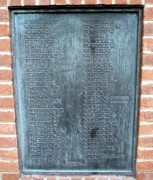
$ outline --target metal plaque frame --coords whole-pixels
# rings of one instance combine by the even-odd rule
[[[45,6],[33,7],[9,7],[9,8],[11,12],[11,20],[12,32],[11,36],[12,40],[12,45],[13,67],[13,72],[14,78],[13,82],[15,91],[14,93],[15,99],[15,106],[16,116],[18,140],[19,156],[20,172],[26,174],[69,174],[73,175],[78,174],[76,175],[89,174],[105,174],[128,175],[135,175],[136,152],[138,123],[139,96],[140,73],[141,57],[141,46],[142,26],[142,22],[143,6],[103,6],[98,5],[96,6],[49,6],[43,7]],[[136,79],[135,84],[135,102],[134,113],[135,111],[133,126],[133,134],[132,132],[133,140],[133,160],[132,169],[127,171],[123,170],[114,171],[114,170],[79,170],[64,170],[60,169],[54,170],[48,169],[50,170],[42,169],[26,169],[24,166],[24,160],[23,156],[24,148],[22,145],[24,126],[24,122],[23,124],[22,120],[19,115],[20,113],[20,109],[19,104],[18,102],[22,100],[18,97],[18,85],[17,81],[19,74],[21,73],[16,71],[16,60],[17,56],[16,49],[16,36],[15,31],[16,33],[15,20],[15,16],[19,14],[49,13],[53,13],[51,12],[56,13],[75,13],[82,13],[96,12],[100,13],[107,12],[107,13],[111,12],[116,13],[114,12],[121,13],[136,13],[138,17],[137,43],[137,55],[136,62],[137,66],[135,68]]]

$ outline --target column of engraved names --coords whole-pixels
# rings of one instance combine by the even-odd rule
[[[56,59],[60,58],[60,57],[54,48],[55,36],[51,28],[53,24],[55,24],[57,20],[50,20],[46,22],[48,20],[25,20],[25,66],[26,78],[25,82],[26,86],[26,106],[28,125],[28,135],[30,143],[29,151],[31,162],[31,164],[38,162],[38,165],[49,162],[53,162],[60,159],[60,147],[61,139],[62,135],[58,128],[58,123],[59,119],[62,115],[61,113],[62,109],[61,104],[61,100],[59,97],[59,87],[56,83],[54,77],[55,76],[52,69],[52,65]],[[47,27],[48,22],[51,25]]]
[[[85,66],[84,75],[84,84],[85,84],[84,88],[85,92],[84,109],[84,116],[83,114],[84,122],[84,131],[83,136],[84,148],[84,152],[88,161],[96,161],[107,158],[111,158],[110,155],[112,152],[112,155],[115,150],[113,144],[116,140],[115,135],[115,129],[117,125],[115,118],[116,114],[112,111],[109,105],[109,99],[110,93],[109,95],[110,82],[111,64],[109,59],[111,51],[115,48],[114,40],[111,37],[111,24],[103,20],[85,20],[84,23],[84,68]]]

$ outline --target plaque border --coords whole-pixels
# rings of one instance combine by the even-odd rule
[[[142,34],[143,28],[142,24],[143,20],[143,15],[144,5],[57,5],[52,5],[50,6],[9,6],[8,8],[10,11],[10,20],[11,32],[10,36],[11,40],[11,54],[13,62],[12,63],[13,79],[14,95],[15,101],[14,105],[15,109],[16,124],[17,134],[17,139],[19,163],[19,167],[20,173],[25,174],[43,174],[68,175],[106,175],[122,175],[136,177],[136,159],[137,153],[138,129],[139,123],[138,118],[140,99],[140,81],[142,57]],[[17,84],[16,57],[16,47],[14,43],[16,39],[15,32],[15,17],[17,14],[40,13],[48,13],[48,12],[52,13],[56,12],[57,13],[64,13],[68,12],[69,13],[82,12],[84,13],[89,12],[93,13],[94,12],[98,13],[102,12],[106,12],[137,13],[138,18],[137,41],[137,46],[136,69],[135,73],[136,77],[135,84],[135,103],[134,105],[135,109],[134,113],[133,130],[133,141],[132,145],[133,145],[132,151],[133,155],[132,168],[131,170],[74,170],[51,170],[28,169],[24,168],[24,162],[23,153],[24,148],[22,146],[23,136],[23,132],[21,128],[22,121],[19,117],[19,106],[18,101],[20,101],[17,94],[18,89]]]

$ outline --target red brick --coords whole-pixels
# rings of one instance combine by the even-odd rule
[[[17,174],[3,174],[2,176],[2,180],[19,180],[19,175]]]
[[[11,66],[12,64],[11,55],[0,55],[0,66]]]
[[[125,176],[121,176],[121,180],[137,180],[133,177]]]
[[[35,5],[35,0],[24,0],[24,4],[27,5]]]
[[[0,28],[0,36],[8,36],[9,34],[9,26],[7,25],[2,25],[1,23]]]
[[[21,175],[21,180],[31,180],[31,176],[29,175]]]
[[[140,159],[153,159],[153,150],[138,150],[137,158],[138,157]]]
[[[17,150],[15,149],[13,150],[0,150],[0,159],[5,160],[9,160],[18,159],[18,157]]]
[[[97,176],[96,180],[109,180],[109,177],[107,176],[102,176],[104,175],[100,176],[102,175],[98,176]]]
[[[153,112],[149,111],[143,112],[142,110],[140,113],[139,120],[144,121],[153,121]]]
[[[141,147],[153,147],[153,137],[139,137],[138,140],[138,146]]]
[[[73,180],[82,180],[84,178],[81,176],[74,176],[70,179]],[[98,180],[98,179],[97,178],[97,180]]]
[[[85,0],[85,4],[96,4],[96,0]]]
[[[61,180],[69,180],[69,177],[67,176],[58,176],[58,179]]]
[[[145,108],[149,108],[153,107],[153,98],[141,98],[140,105],[140,107]]]
[[[142,62],[144,66],[153,66],[153,54],[143,54],[143,56],[142,60],[143,58]]]
[[[143,42],[144,50],[151,50],[149,51],[153,50],[153,39],[151,38],[146,38],[142,40],[144,41]]]
[[[151,4],[153,3],[153,0],[145,0],[145,3],[148,4],[148,3]]]
[[[140,173],[138,174],[137,175],[137,180],[153,180],[153,173]]]
[[[47,180],[56,180],[56,176],[49,176],[48,175]]]
[[[123,177],[124,176],[109,176],[109,179],[112,180],[123,180]],[[124,179],[125,180],[125,177]]]
[[[0,98],[0,108],[14,108],[14,99],[12,98]]]
[[[0,161],[0,171],[18,171],[19,167],[18,166],[18,162],[10,162]]]
[[[143,69],[142,72],[142,77],[141,75],[142,79],[143,80],[153,80],[153,70],[148,70],[144,69],[146,70]]]
[[[40,0],[39,3],[39,5],[50,5],[50,0]]]
[[[3,122],[14,122],[15,120],[15,113],[13,112],[6,111],[8,112],[0,112],[0,121]]]
[[[127,0],[116,0],[116,4],[127,4]]]
[[[112,0],[101,0],[101,4],[112,4]]]
[[[12,80],[12,71],[10,70],[0,70],[0,81],[7,81]]]
[[[43,180],[45,179],[41,176],[32,176],[33,178],[33,180]]]
[[[136,167],[137,171],[153,171],[153,161],[149,161],[145,162],[146,161],[142,162],[138,162],[136,163]]]
[[[14,137],[0,137],[0,148],[15,148],[17,145],[17,139]]]
[[[0,51],[10,51],[10,39],[0,39]]]
[[[9,20],[8,10],[2,9],[0,11],[0,21],[4,22]]]
[[[21,0],[10,0],[10,5],[12,6],[16,6],[21,5]]]
[[[0,0],[0,5],[7,5],[7,0]]]
[[[140,0],[130,0],[130,4],[142,4],[142,1]]]
[[[7,135],[12,134],[14,134],[12,135],[16,134],[16,129],[15,124],[0,124],[0,134],[6,135],[9,134]]]
[[[139,126],[139,134],[142,135],[153,134],[153,124],[146,124],[144,125],[145,124]]]
[[[71,0],[71,4],[80,5],[81,4],[81,0]]]
[[[0,84],[0,95],[12,95],[13,93],[13,89],[12,85],[8,85]]]
[[[112,180],[114,176],[109,177],[111,176],[106,176],[100,175],[98,176],[85,176],[85,180],[106,180],[111,179]],[[78,180],[79,180],[79,179],[78,178]],[[81,179],[80,178],[80,180],[81,180]]]
[[[55,4],[58,5],[65,5],[66,4],[66,0],[55,0]]]
[[[145,23],[144,26],[144,35],[153,35],[153,23],[148,22],[150,23]]]
[[[96,180],[97,178],[97,176],[87,176],[86,175],[85,180]]]
[[[144,84],[146,85],[142,85],[141,88],[141,93],[144,94],[153,94],[153,84]]]
[[[145,8],[144,11],[144,19],[147,20],[153,20],[153,8],[151,7],[147,8]]]

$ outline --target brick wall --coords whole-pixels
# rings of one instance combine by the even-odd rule
[[[11,51],[10,36],[9,15],[8,6],[19,6],[42,5],[85,4],[104,4],[111,5],[109,4],[128,5],[138,5],[143,4],[145,8],[144,9],[143,33],[142,62],[141,87],[141,92],[139,119],[139,127],[137,159],[136,167],[137,171],[137,180],[153,180],[153,0],[0,0],[0,180],[44,180],[55,180],[53,179],[62,180],[80,180],[78,179],[87,180],[129,180],[136,179],[131,177],[115,176],[82,176],[78,177],[62,176],[29,176],[19,175],[19,170],[17,150],[16,130],[15,125],[15,117],[14,102],[12,82],[12,71],[11,64],[12,66]]]

